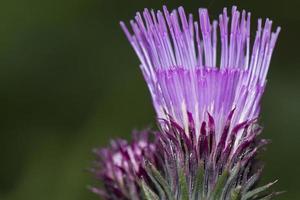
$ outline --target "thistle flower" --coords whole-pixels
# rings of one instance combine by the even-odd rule
[[[225,7],[219,18],[211,23],[206,9],[199,9],[199,21],[195,20],[192,14],[186,15],[182,6],[170,13],[165,6],[162,12],[145,9],[143,13],[137,13],[134,20],[130,22],[133,34],[128,29],[122,21],[121,26],[139,58],[141,63],[140,67],[149,88],[158,120],[160,131],[155,134],[155,148],[150,157],[155,158],[155,162],[145,158],[142,165],[145,172],[142,176],[135,176],[136,184],[144,194],[138,197],[142,199],[181,200],[218,199],[222,200],[233,199],[270,199],[278,193],[265,192],[273,183],[258,188],[254,188],[260,176],[262,168],[257,161],[256,156],[258,152],[268,141],[258,138],[262,128],[257,123],[260,111],[260,101],[266,85],[266,78],[273,51],[280,29],[272,33],[272,21],[268,19],[263,23],[259,18],[255,37],[252,47],[250,41],[250,14],[245,11],[240,12],[233,6],[230,20]],[[221,46],[217,44],[218,37],[221,42]],[[220,59],[217,59],[217,54],[220,50]],[[124,177],[132,175],[124,173]]]
[[[188,115],[194,119],[196,135],[200,136],[201,122],[208,120],[207,112],[215,119],[216,142],[220,141],[222,131],[226,123],[226,119],[231,111],[235,109],[232,119],[231,129],[238,124],[258,117],[260,108],[259,103],[265,87],[267,74],[272,54],[280,29],[275,32],[271,32],[272,21],[267,19],[262,27],[262,20],[258,19],[258,26],[251,54],[250,53],[250,14],[245,11],[240,12],[233,5],[231,23],[227,14],[228,9],[224,8],[223,13],[219,15],[219,21],[214,20],[211,24],[207,9],[199,9],[199,21],[194,21],[192,13],[187,17],[182,7],[169,13],[165,6],[162,11],[155,12],[145,9],[144,14],[137,13],[135,20],[130,22],[134,35],[130,33],[122,21],[122,27],[141,62],[140,66],[151,93],[154,105],[158,118],[169,119],[170,115],[188,134]],[[218,38],[217,29],[219,23],[221,47],[220,62],[217,64],[217,42]],[[237,134],[236,146],[241,136],[241,132]],[[228,26],[230,23],[230,31]]]
[[[147,159],[150,163],[155,163],[154,156],[155,144],[149,141],[149,134],[147,130],[142,132],[133,132],[133,140],[129,143],[125,140],[119,139],[111,141],[111,146],[108,148],[95,149],[94,152],[97,158],[92,169],[92,173],[95,175],[96,179],[101,181],[103,184],[103,188],[93,187],[92,186],[91,191],[108,200],[137,200],[141,199],[141,193],[138,181],[138,177],[143,176],[146,180],[147,176],[144,167],[144,159]]]

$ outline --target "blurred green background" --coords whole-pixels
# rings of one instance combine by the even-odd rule
[[[264,137],[273,140],[263,158],[266,164],[263,182],[279,179],[276,189],[288,191],[277,199],[300,200],[299,182],[300,146],[300,90],[300,58],[299,54],[300,42],[300,3],[296,0],[263,0],[239,1],[203,0],[180,2],[170,2],[147,0],[126,1],[82,0],[11,0],[0,2],[0,148],[0,200],[78,200],[99,199],[85,188],[94,181],[85,170],[93,159],[91,148],[106,145],[111,138],[120,137],[128,138],[132,128],[141,129],[146,126],[155,127],[154,115],[149,94],[138,67],[138,61],[119,27],[119,20],[129,21],[137,11],[146,7],[158,9],[164,3],[171,9],[183,4],[188,12],[197,13],[197,7],[209,7],[211,16],[216,17],[223,7],[235,4],[253,12],[253,19],[259,17],[271,17],[277,25],[282,26],[282,32],[271,65],[267,90],[264,96],[261,123],[265,127]]]

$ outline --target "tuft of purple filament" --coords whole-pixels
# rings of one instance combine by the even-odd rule
[[[259,18],[253,46],[250,42],[250,12],[240,11],[233,5],[230,20],[225,7],[218,20],[210,21],[207,9],[199,8],[199,19],[194,19],[192,14],[186,14],[182,6],[170,12],[164,5],[163,11],[156,11],[145,9],[143,13],[137,13],[134,19],[130,23],[133,34],[129,31],[124,23],[120,23],[128,39],[133,47],[141,62],[140,66],[152,96],[153,102],[158,118],[167,119],[171,118],[184,128],[187,134],[189,114],[194,120],[196,135],[200,135],[201,123],[208,120],[208,112],[215,120],[216,137],[217,143],[221,138],[221,133],[224,128],[228,114],[234,109],[231,129],[238,124],[259,117],[260,102],[266,83],[266,78],[273,50],[280,30],[280,26],[272,33],[272,20],[266,19],[264,23]],[[237,142],[241,137],[242,133],[237,133]],[[216,57],[220,48],[220,59]]]

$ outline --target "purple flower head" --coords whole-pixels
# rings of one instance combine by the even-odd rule
[[[133,139],[131,143],[129,143],[125,140],[120,139],[111,141],[111,146],[107,148],[96,149],[95,152],[97,159],[92,170],[97,180],[101,181],[103,184],[103,188],[93,187],[90,189],[95,193],[109,200],[139,200],[141,195],[140,188],[138,185],[139,177],[143,177],[147,178],[145,174],[144,163],[144,159],[148,160],[153,163],[155,162],[154,160],[153,153],[155,149],[155,145],[149,141],[147,130],[143,132],[133,132]]]
[[[102,189],[92,187],[92,190],[109,200],[245,200],[270,199],[278,193],[265,192],[273,183],[257,188],[256,184],[260,177],[262,167],[257,161],[256,155],[268,141],[256,137],[261,133],[261,128],[257,123],[260,110],[260,101],[266,85],[266,78],[272,54],[280,29],[272,33],[272,21],[267,18],[264,23],[259,19],[254,42],[250,43],[250,14],[245,11],[239,12],[234,5],[230,20],[225,7],[218,20],[210,21],[207,9],[199,9],[199,19],[194,19],[192,14],[186,15],[182,7],[170,13],[165,6],[162,12],[145,9],[143,13],[137,13],[135,19],[130,22],[133,34],[127,29],[122,21],[121,26],[139,58],[141,62],[140,66],[150,91],[159,122],[160,131],[156,133],[154,142],[149,142],[147,134],[137,135],[132,143],[121,140],[113,141],[110,148],[95,151],[98,157],[94,170],[97,179],[103,182]],[[220,59],[217,59],[217,54],[220,50]],[[220,46],[216,43],[220,39]]]
[[[252,47],[250,43],[250,14],[245,11],[240,12],[234,5],[232,9],[231,20],[228,16],[226,7],[219,16],[219,20],[210,21],[207,9],[199,9],[199,20],[194,18],[192,14],[187,15],[182,7],[169,13],[165,6],[162,12],[145,9],[142,14],[138,12],[135,17],[130,23],[134,34],[130,33],[123,22],[120,23],[141,62],[140,66],[151,93],[154,105],[158,118],[173,120],[183,128],[188,135],[189,120],[194,120],[195,132],[198,137],[201,133],[201,122],[209,122],[210,115],[214,120],[216,142],[221,141],[222,131],[226,125],[229,114],[234,110],[231,121],[230,132],[238,124],[258,118],[260,109],[260,102],[266,83],[266,78],[272,54],[280,29],[278,27],[276,32],[272,32],[272,20],[266,19],[263,25],[262,19],[258,20],[256,35]],[[237,134],[237,141],[234,148],[236,147],[243,134],[240,130]],[[217,58],[218,40],[220,41],[220,59]]]

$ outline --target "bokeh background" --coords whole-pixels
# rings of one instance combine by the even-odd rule
[[[300,199],[299,181],[300,147],[300,90],[300,54],[300,23],[299,0],[261,0],[241,1],[203,0],[179,2],[175,1],[131,0],[125,1],[105,0],[10,0],[0,2],[0,200],[91,200],[99,198],[87,190],[87,186],[94,183],[92,178],[86,170],[93,159],[91,148],[107,145],[110,139],[117,137],[128,138],[132,129],[143,129],[143,127],[155,127],[154,115],[149,94],[138,67],[139,63],[119,27],[119,20],[129,21],[137,11],[146,7],[158,9],[164,3],[171,9],[183,4],[186,10],[196,14],[198,7],[209,7],[211,17],[217,17],[223,6],[230,6],[234,4],[251,11],[254,19],[258,17],[271,17],[277,25],[282,26],[282,32],[271,65],[267,90],[263,100],[261,123],[264,127],[264,137],[273,140],[263,158],[266,165],[262,182],[280,179],[275,189],[288,191],[277,199],[292,200]]]

